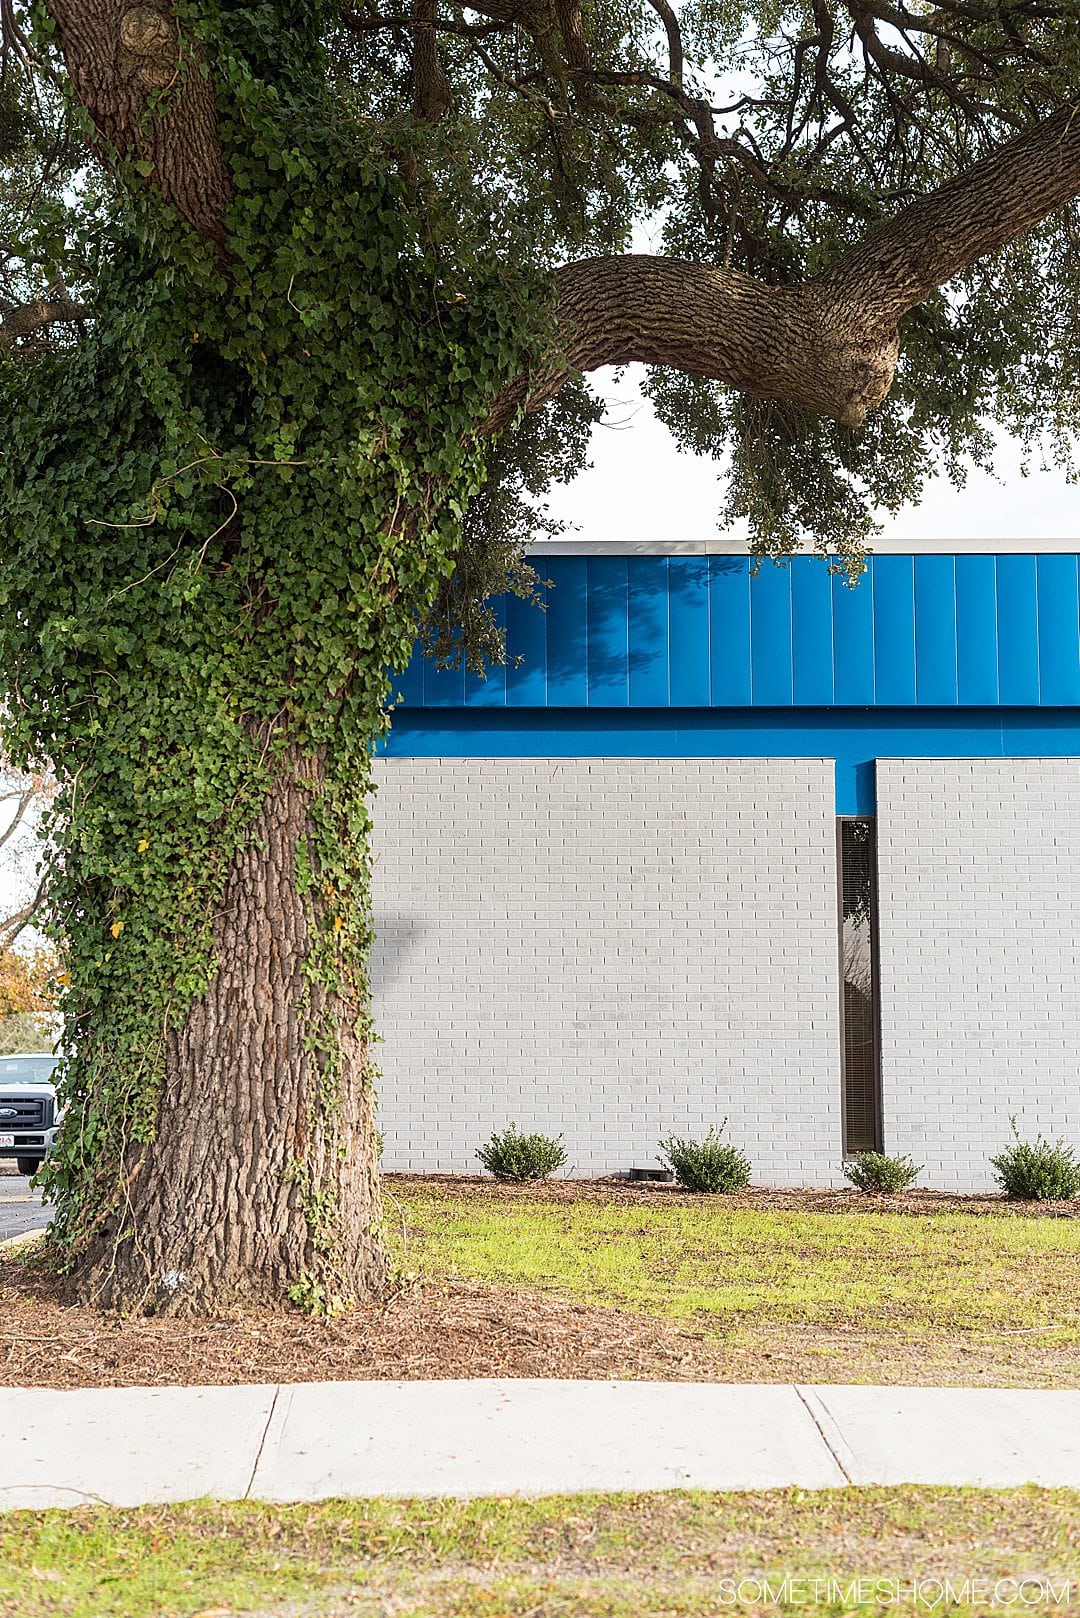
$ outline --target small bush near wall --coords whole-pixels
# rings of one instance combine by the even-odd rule
[[[916,1166],[910,1156],[899,1158],[872,1151],[864,1151],[842,1165],[844,1175],[859,1191],[870,1193],[897,1193],[911,1186],[922,1170],[922,1166]]]
[[[488,1143],[476,1152],[483,1166],[499,1181],[525,1182],[544,1179],[566,1163],[566,1153],[562,1145],[562,1137],[552,1138],[540,1134],[522,1135],[513,1123],[502,1133],[493,1133]]]
[[[1008,1197],[1026,1200],[1067,1200],[1080,1195],[1080,1162],[1074,1149],[1064,1142],[1051,1143],[1039,1135],[1034,1142],[1021,1141],[1014,1117],[1011,1121],[1014,1141],[991,1161],[1000,1185]]]
[[[691,1191],[709,1193],[733,1192],[747,1187],[751,1174],[751,1162],[739,1148],[719,1138],[728,1120],[724,1119],[718,1130],[711,1127],[703,1143],[671,1136],[660,1141],[661,1161],[671,1166],[680,1185]]]

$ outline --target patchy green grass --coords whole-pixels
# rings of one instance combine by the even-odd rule
[[[331,1502],[310,1506],[196,1503],[177,1507],[12,1514],[0,1520],[0,1609],[25,1618],[193,1618],[193,1614],[354,1615],[405,1618],[696,1618],[736,1606],[758,1610],[869,1611],[873,1605],[853,1580],[923,1581],[924,1611],[1016,1611],[1014,1579],[1049,1580],[1058,1596],[1071,1578],[1071,1604],[1080,1601],[1080,1492],[1027,1490],[997,1492],[909,1488],[739,1494],[668,1494],[521,1499]],[[930,1580],[950,1580],[958,1600],[947,1604]],[[805,1580],[801,1592],[784,1581]]]
[[[505,1200],[423,1188],[414,1183],[394,1191],[409,1228],[406,1263],[430,1277],[456,1277],[533,1289],[550,1289],[577,1300],[729,1330],[745,1322],[759,1328],[770,1322],[828,1327],[851,1323],[867,1331],[933,1337],[934,1333],[1049,1328],[1059,1344],[1080,1338],[1080,1311],[1076,1283],[1080,1262],[1080,1220],[1017,1216],[992,1218],[950,1212],[928,1215],[872,1212],[844,1215],[798,1211],[766,1211],[712,1201],[695,1208],[682,1200],[667,1207],[584,1201]]]

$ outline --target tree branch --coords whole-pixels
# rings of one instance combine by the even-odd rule
[[[77,323],[89,318],[91,310],[63,295],[47,295],[24,304],[3,310],[0,314],[0,350],[9,349],[16,340],[28,336],[44,327],[60,323]]]
[[[915,202],[843,256],[831,270],[800,288],[772,287],[740,272],[676,260],[634,255],[581,260],[555,272],[561,364],[540,375],[510,385],[497,398],[486,428],[499,431],[523,404],[530,411],[552,398],[570,374],[640,361],[718,380],[752,395],[781,398],[857,428],[889,392],[899,352],[898,320],[964,268],[1007,243],[1080,194],[1080,106],[1062,109],[949,183]]]
[[[895,320],[963,269],[1017,237],[1080,194],[1080,103],[1064,107],[937,190],[919,199],[845,255],[818,283],[827,294],[870,304]]]

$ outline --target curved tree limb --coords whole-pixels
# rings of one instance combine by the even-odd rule
[[[751,394],[786,399],[855,427],[888,395],[897,362],[900,318],[969,264],[1007,243],[1080,193],[1080,106],[1069,105],[1045,119],[937,190],[917,200],[843,256],[832,269],[800,288],[777,287],[730,269],[635,255],[586,259],[556,271],[558,360],[546,373],[510,385],[494,402],[488,430],[504,426],[522,405],[532,410],[553,396],[569,374],[637,360],[711,377]],[[230,186],[220,151],[212,84],[199,70],[196,45],[183,39],[167,0],[133,6],[128,0],[48,0],[77,96],[88,109],[103,144],[128,155],[150,155],[154,168],[150,181],[201,235],[221,245]],[[526,16],[539,33],[552,23],[561,34],[568,72],[589,98],[592,78],[576,0],[482,0],[475,10],[498,21]],[[448,95],[433,48],[437,27],[434,0],[415,0],[411,21],[417,36],[414,91],[421,114],[437,118]],[[169,91],[147,119],[147,99],[154,88]]]
[[[63,295],[51,293],[45,297],[34,299],[22,305],[0,310],[0,350],[8,349],[17,339],[25,337],[45,327],[62,323],[78,323],[90,317],[90,310],[84,305],[75,302]]]
[[[583,260],[556,271],[558,335],[563,357],[558,368],[506,388],[495,403],[487,429],[500,430],[523,404],[531,411],[552,398],[570,374],[638,361],[715,379],[751,394],[786,399],[856,428],[887,397],[899,352],[898,319],[964,268],[1013,239],[1080,194],[1080,105],[1064,108],[934,192],[918,200],[843,256],[831,270],[800,288],[772,287],[740,272],[681,261],[634,255]]]

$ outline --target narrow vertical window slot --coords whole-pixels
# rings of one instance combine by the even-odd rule
[[[844,1154],[882,1149],[880,1089],[880,1025],[877,960],[876,829],[873,818],[842,818],[838,821],[838,849],[840,904],[841,1025]]]

